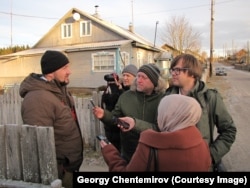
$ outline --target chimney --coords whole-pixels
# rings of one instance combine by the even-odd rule
[[[93,16],[97,18],[101,17],[100,16],[98,12],[98,7],[100,6],[96,5],[95,6],[95,14]]]
[[[134,33],[134,27],[132,23],[130,21],[129,26],[129,31],[133,33]]]

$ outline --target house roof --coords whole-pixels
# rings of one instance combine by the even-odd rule
[[[121,40],[117,41],[113,41],[93,43],[80,44],[67,46],[46,47],[44,48],[32,48],[27,50],[21,51],[14,53],[0,56],[1,61],[2,60],[6,59],[7,60],[12,60],[22,56],[31,56],[39,54],[43,54],[46,50],[55,50],[65,52],[82,51],[86,50],[95,49],[113,48],[117,48],[121,46],[132,42],[132,40]]]
[[[56,23],[54,27],[53,27],[35,44],[34,47],[36,47],[39,43],[44,38],[53,30],[53,28],[61,24],[65,18],[66,18],[77,12],[78,13],[90,19],[91,20],[96,22],[104,27],[105,27],[114,32],[128,39],[128,40],[132,40],[135,42],[140,43],[149,47],[153,50],[159,51],[160,50],[165,50],[160,47],[155,47],[154,44],[134,32],[133,32],[128,29],[123,28],[112,23],[106,21],[97,16],[91,15],[85,12],[75,8],[72,8]]]
[[[155,47],[152,43],[141,36],[129,30],[103,20],[99,17],[92,15],[89,14],[83,11],[81,11],[75,8],[72,8],[38,41],[33,47],[27,50],[22,51],[6,55],[4,55],[0,56],[0,60],[10,60],[15,59],[21,56],[31,56],[39,54],[43,54],[46,50],[55,50],[67,52],[77,51],[81,51],[93,49],[108,48],[116,48],[126,44],[131,43],[135,46],[137,46],[155,51],[159,52],[161,51],[165,51],[163,48],[159,47]],[[105,42],[77,44],[73,45],[58,46],[41,48],[37,48],[37,46],[41,40],[42,41],[50,32],[53,32],[53,29],[62,23],[65,18],[72,15],[72,13],[74,13],[76,12],[86,17],[87,17],[91,20],[96,22],[114,32],[124,37],[125,39],[126,40],[109,41]]]

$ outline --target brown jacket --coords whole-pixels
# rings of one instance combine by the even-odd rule
[[[110,144],[106,146],[102,149],[102,153],[110,171],[145,171],[148,163],[149,153],[149,146],[154,147],[158,149],[158,155],[159,171],[169,171],[167,172],[176,171],[189,171],[193,172],[200,171],[209,171],[211,164],[211,159],[209,149],[207,144],[202,138],[201,134],[195,126],[191,126],[186,128],[172,132],[157,132],[151,129],[146,130],[141,133],[139,143],[135,152],[129,164],[125,163],[127,162],[121,158],[119,153],[114,146]]]
[[[74,105],[73,98],[69,94],[65,86],[60,86],[60,84],[53,81],[50,82],[40,79],[41,75],[35,74],[33,73],[26,77],[20,86],[20,96],[24,98],[21,108],[21,113],[24,125],[25,124],[41,126],[53,126],[54,128],[55,143],[57,160],[59,164],[63,164],[65,170],[72,172],[79,169],[83,159],[83,141],[77,120],[74,114]]]

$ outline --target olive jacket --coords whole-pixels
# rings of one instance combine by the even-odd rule
[[[202,115],[200,120],[197,125],[197,127],[200,131],[203,137],[209,145],[212,158],[214,164],[217,164],[221,160],[224,155],[228,153],[230,149],[236,138],[236,134],[237,130],[235,126],[234,122],[225,105],[222,97],[218,91],[214,89],[208,89],[203,81],[197,81],[194,88],[188,95],[189,96],[194,98],[198,101],[201,106],[202,110]],[[179,94],[179,87],[173,86],[166,90],[166,95],[175,94]],[[215,126],[217,129],[218,136],[215,138],[213,137],[214,133]]]
[[[101,120],[104,123],[108,124],[112,124],[112,117],[114,116],[119,117],[123,117],[127,116],[135,118],[138,127],[127,132],[120,132],[121,138],[121,155],[128,161],[130,160],[137,146],[141,131],[145,130],[150,128],[157,129],[155,125],[157,124],[157,108],[159,103],[161,99],[165,94],[164,92],[154,92],[150,95],[146,95],[141,92],[129,90],[123,93],[119,98],[113,111],[111,112],[105,109],[104,116]],[[117,126],[117,125],[113,123],[113,126]],[[149,122],[146,124],[142,122]]]
[[[142,132],[140,138],[138,146],[134,154],[129,163],[126,162],[120,155],[117,149],[111,144],[106,145],[102,150],[103,157],[109,168],[109,171],[155,171],[154,159],[153,157],[151,162],[149,159],[150,153],[150,147],[157,148],[157,153],[156,158],[158,162],[158,171],[162,171],[171,172],[175,171],[179,172],[183,171],[196,172],[200,171],[209,172],[211,165],[211,159],[208,144],[204,140],[199,130],[195,126],[191,126],[186,128],[172,132],[158,132],[151,129],[146,130]],[[150,164],[148,169],[148,163]]]
[[[79,170],[83,160],[83,140],[79,126],[76,116],[73,99],[67,90],[66,86],[62,86],[55,81],[46,81],[40,77],[43,75],[32,73],[24,79],[20,86],[20,90],[19,92],[21,97],[24,98],[21,108],[21,113],[24,124],[40,126],[52,126],[54,129],[54,131],[56,154],[58,164],[63,165],[64,169],[71,172]]]

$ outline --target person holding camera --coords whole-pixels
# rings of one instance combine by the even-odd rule
[[[122,74],[122,79],[120,80],[118,75],[114,73],[105,75],[103,80],[107,81],[107,86],[105,90],[102,95],[101,102],[101,107],[107,110],[111,111],[113,110],[118,99],[123,92],[129,90],[130,86],[133,82],[136,76],[138,70],[136,66],[132,64],[129,64],[123,69]],[[109,141],[120,151],[120,129],[116,126],[111,126],[107,123],[105,123],[104,126],[105,134]]]
[[[117,123],[113,121],[113,117],[124,117],[126,116],[131,117],[137,122],[148,122],[149,126],[146,126],[142,123],[138,125],[137,130],[133,129],[126,131],[120,131],[121,141],[121,156],[128,162],[129,162],[137,146],[141,131],[151,128],[156,129],[157,122],[157,108],[160,101],[165,94],[166,86],[165,80],[161,77],[159,68],[154,64],[145,64],[140,67],[137,73],[136,77],[129,90],[123,93],[119,98],[114,108],[111,112],[102,108],[98,107],[93,107],[93,114],[105,124],[109,124],[111,126],[117,126]]]

